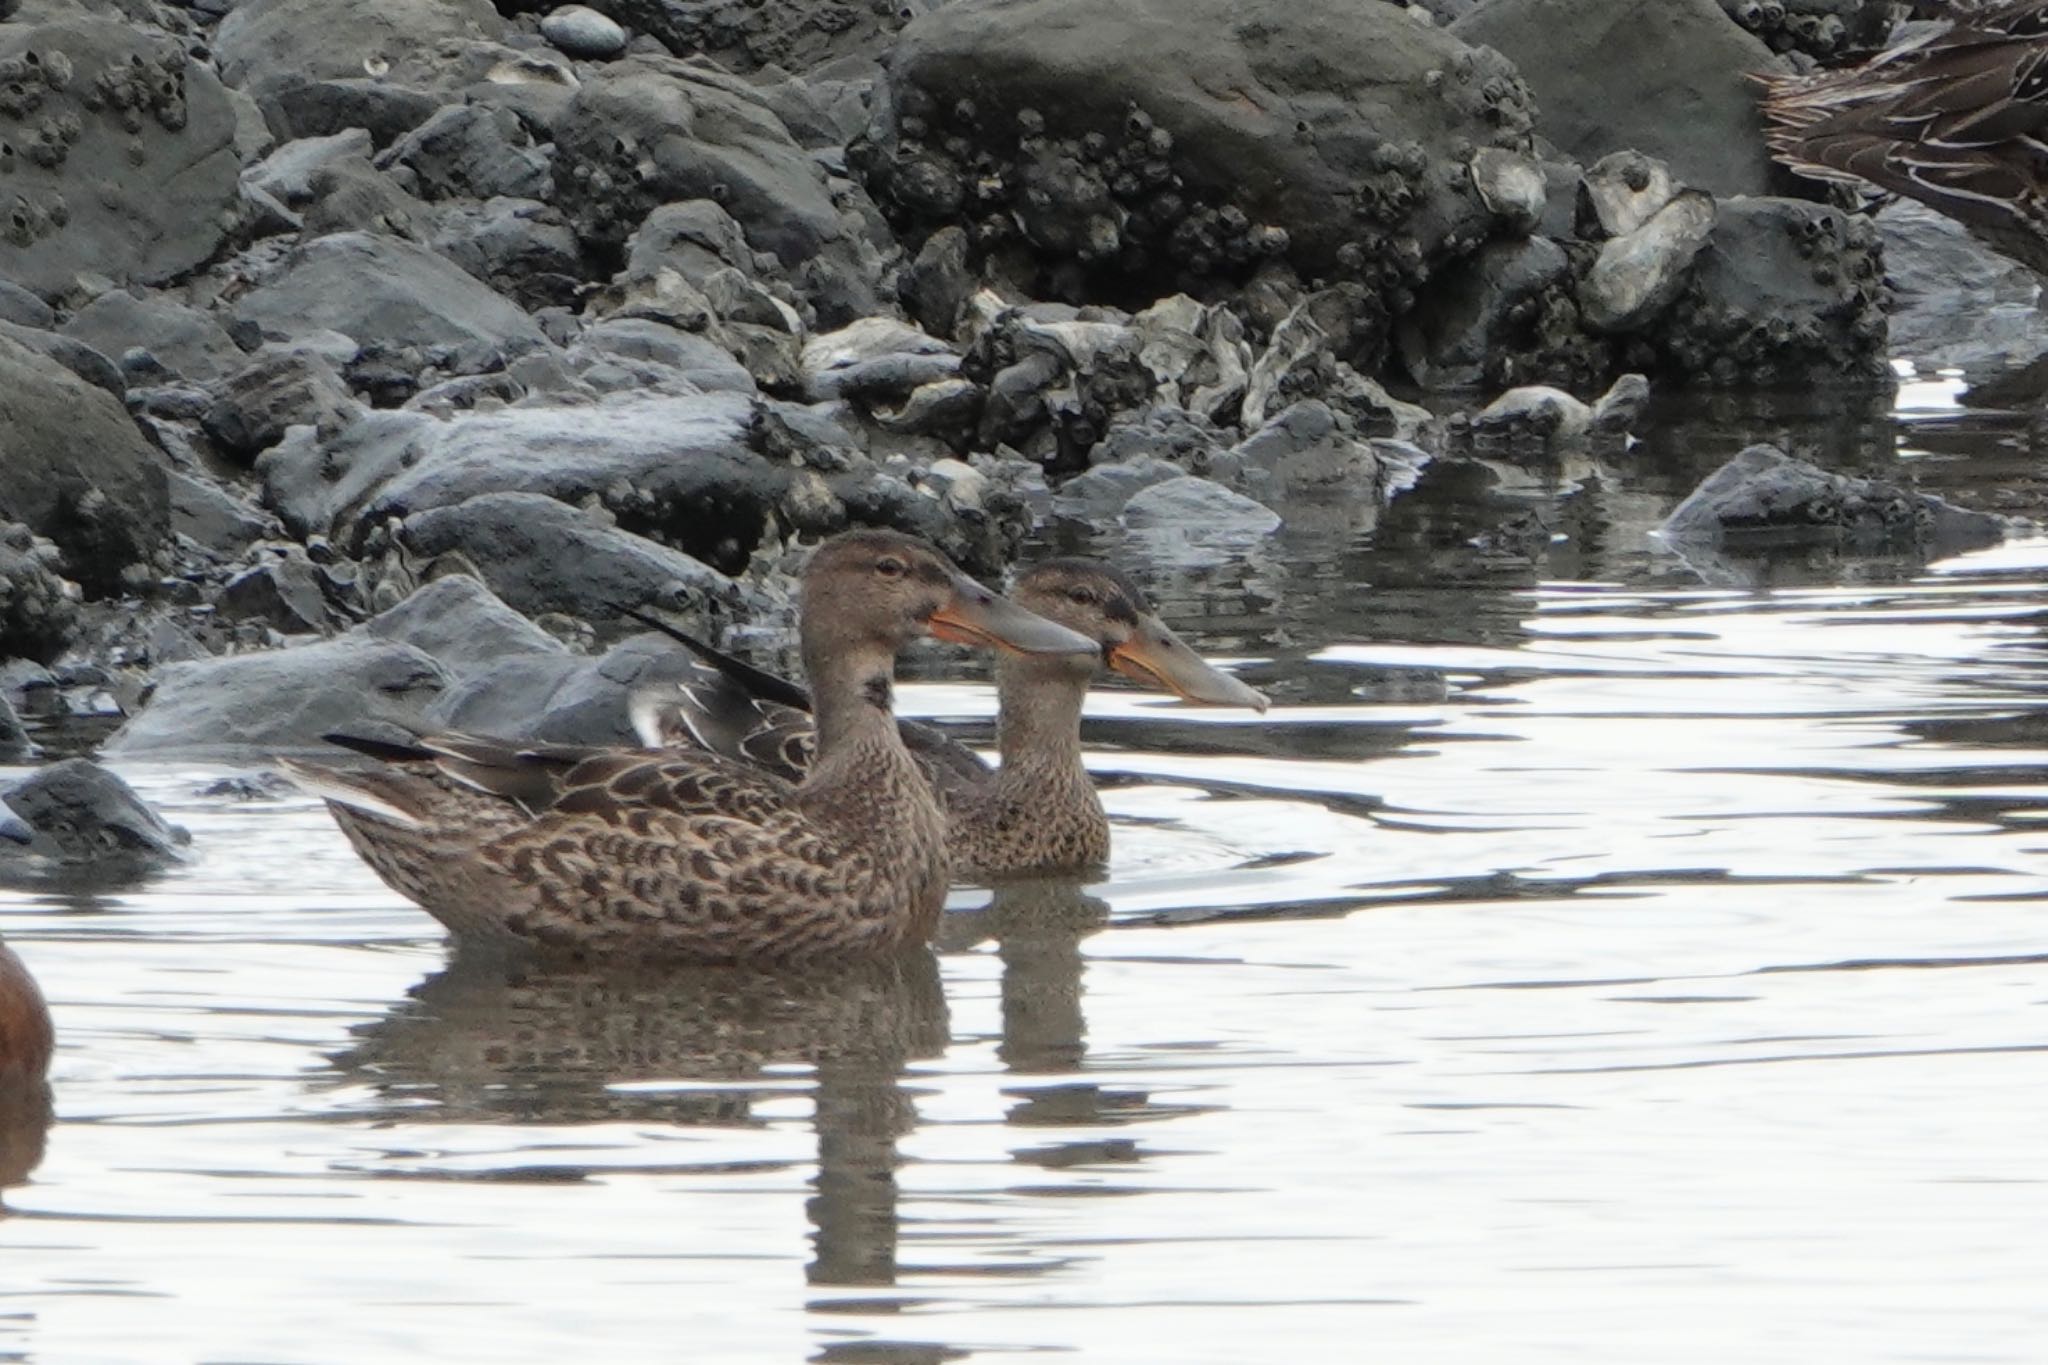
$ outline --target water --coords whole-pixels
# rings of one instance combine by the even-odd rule
[[[220,769],[133,766],[123,771],[194,833],[195,862],[138,890],[95,896],[0,896],[0,931],[45,983],[62,1033],[48,1159],[0,1219],[0,1358],[45,1361],[639,1360],[914,1362],[1075,1352],[1102,1361],[2023,1361],[2041,1356],[2047,1190],[2035,1145],[2048,1115],[2048,787],[2048,539],[1928,565],[1815,557],[1687,565],[1641,534],[1702,473],[1752,435],[1786,434],[1840,467],[1890,468],[1970,503],[2039,510],[2027,411],[1967,411],[1936,381],[1907,388],[1901,410],[1713,402],[1674,411],[1581,493],[1556,493],[1589,470],[1467,468],[1388,515],[1328,505],[1248,563],[1146,571],[1175,624],[1277,695],[1272,716],[1186,712],[1125,690],[1096,696],[1088,736],[1117,823],[1117,861],[1105,884],[960,892],[938,957],[823,981],[705,972],[591,977],[449,964],[439,929],[375,882],[313,803],[199,796]],[[980,725],[992,700],[977,683],[909,685],[906,709]]]

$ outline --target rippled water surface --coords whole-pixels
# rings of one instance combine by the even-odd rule
[[[193,865],[131,892],[0,898],[0,930],[46,985],[62,1035],[47,1159],[0,1219],[0,1359],[253,1361],[646,1359],[913,1362],[1079,1351],[1102,1361],[1427,1360],[1621,1362],[2039,1360],[2048,1337],[2041,1135],[2048,1121],[2047,540],[1939,562],[1676,558],[1643,532],[1745,436],[1788,431],[1835,465],[1886,468],[1979,505],[2029,505],[2036,461],[2026,415],[1957,412],[1942,384],[1907,389],[1902,414],[1685,412],[1606,465],[1444,465],[1390,515],[1326,504],[1248,560],[1210,568],[1183,545],[1120,545],[1189,633],[1279,698],[1270,717],[1194,712],[1107,689],[1092,702],[1089,743],[1119,825],[1107,882],[960,892],[937,958],[819,980],[704,973],[587,977],[450,964],[439,928],[376,882],[313,803],[200,795],[220,769],[123,769],[194,834]],[[979,684],[906,686],[906,709],[982,727],[993,702]]]

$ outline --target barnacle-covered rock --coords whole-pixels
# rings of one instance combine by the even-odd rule
[[[1285,259],[1306,281],[1352,280],[1365,288],[1368,347],[1439,262],[1462,255],[1527,209],[1519,199],[1499,216],[1476,187],[1469,161],[1480,148],[1526,151],[1533,109],[1510,65],[1388,5],[1329,0],[1133,0],[1110,8],[1089,0],[960,0],[908,24],[893,51],[873,127],[849,155],[890,220],[915,243],[948,226],[965,230],[975,260],[995,262],[1030,295],[1142,306],[1177,291],[1206,296],[1243,284],[1266,262]]]
[[[1892,26],[1894,14],[1900,7],[1892,0],[1718,0],[1726,14],[1777,52],[1799,52],[1818,60],[1839,59],[1846,53],[1868,51],[1883,46]]]
[[[50,541],[34,535],[28,527],[16,522],[0,522],[0,660],[26,658],[48,663],[56,658],[78,629],[77,588],[62,576],[60,553]],[[0,714],[0,755],[4,755],[7,738],[5,716]]]
[[[239,201],[234,111],[217,77],[174,42],[143,28],[95,18],[73,18],[49,23],[0,25],[0,276],[50,296],[69,288],[82,271],[126,282],[158,283],[200,265],[222,245]]]

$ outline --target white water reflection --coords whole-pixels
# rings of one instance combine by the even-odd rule
[[[1573,582],[1488,594],[1512,644],[1317,640],[1270,679],[1298,698],[1263,721],[1104,692],[1089,733],[1118,823],[1118,863],[1105,886],[960,895],[934,982],[913,976],[820,993],[759,993],[744,983],[582,981],[445,968],[438,929],[379,886],[311,803],[197,797],[211,770],[124,769],[194,835],[194,865],[125,895],[0,899],[0,927],[52,996],[62,1036],[49,1158],[0,1224],[0,1354],[40,1360],[642,1359],[912,1361],[1076,1351],[1097,1360],[2035,1360],[2048,1322],[2037,1233],[2048,1210],[2035,1140],[2048,1113],[2048,934],[2043,927],[2048,543],[2031,542],[1941,565],[1908,582],[1743,593]],[[906,686],[910,710],[985,718],[985,688]]]

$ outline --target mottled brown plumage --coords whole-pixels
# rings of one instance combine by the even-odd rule
[[[0,944],[0,1189],[21,1183],[40,1162],[52,1116],[50,1089],[46,1077],[54,1046],[54,1032],[48,1008],[33,978],[12,951]]]
[[[950,873],[943,821],[928,786],[905,749],[889,707],[894,655],[921,634],[1024,650],[1089,652],[1093,642],[1023,611],[963,577],[930,545],[892,532],[855,532],[821,545],[804,576],[800,638],[816,690],[819,739],[816,760],[800,783],[721,755],[521,746],[472,737],[430,736],[408,744],[343,741],[387,762],[364,772],[284,765],[327,800],[347,836],[377,873],[464,938],[598,953],[659,955],[718,961],[777,960],[889,949],[930,937]]]
[[[1004,656],[997,663],[999,768],[992,768],[967,748],[930,727],[900,721],[904,740],[941,799],[956,877],[984,879],[1098,867],[1110,856],[1110,827],[1082,757],[1078,723],[1098,658],[1077,656]],[[1100,560],[1070,558],[1044,562],[1020,572],[1011,591],[1018,604],[1095,640],[1101,660],[1117,671],[1195,702],[1265,708],[1265,697],[1205,663],[1151,612],[1142,592],[1127,576]],[[803,689],[730,658],[687,636],[679,635],[707,664],[690,679],[636,699],[636,718],[646,742],[667,745],[692,742],[795,780],[810,766],[815,730]]]
[[[2048,275],[2048,57],[2048,0],[2009,0],[2005,3],[1952,4],[1950,25],[1915,37],[1854,68],[1804,77],[1767,78],[1763,110],[1771,125],[1766,135],[1777,158],[1803,174],[1839,182],[1860,183],[1909,197],[1963,224],[1994,249]]]

